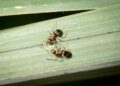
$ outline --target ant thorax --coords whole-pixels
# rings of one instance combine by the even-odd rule
[[[50,36],[52,38],[50,39],[56,40],[57,35],[54,33]]]

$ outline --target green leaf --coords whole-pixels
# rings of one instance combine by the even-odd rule
[[[120,52],[119,54],[120,48],[120,17],[119,12],[120,14],[120,4],[115,4],[117,5],[113,5],[95,10],[84,13],[80,13],[55,19],[53,19],[45,21],[27,25],[3,30],[0,31],[0,84],[3,84],[17,82],[40,78],[41,79],[43,78],[56,76],[61,75],[74,73],[86,71],[96,70],[98,69],[120,65]],[[47,60],[47,58],[51,57],[49,53],[44,50],[45,49],[41,47],[41,45],[46,38],[50,35],[48,31],[52,31],[52,28],[56,22],[57,21],[58,28],[61,28],[65,33],[69,32],[67,36],[62,43],[62,44],[66,46],[67,42],[69,47],[74,57],[68,60],[66,58],[63,62]],[[46,48],[48,47],[49,48],[47,45]]]
[[[120,1],[118,0],[26,0],[28,1],[24,0],[0,0],[0,16],[13,15],[23,14],[36,13],[44,13],[51,12],[66,11],[84,10],[95,9],[102,7],[107,6],[114,4],[120,3]]]
[[[114,6],[103,8],[104,9],[100,9],[93,11],[84,13],[80,13],[69,16],[59,18],[46,21],[36,23],[23,26],[17,27],[11,29],[7,29],[0,32],[0,52],[3,52],[16,49],[23,48],[38,46],[43,43],[44,39],[45,41],[49,35],[49,32],[52,31],[53,27],[57,20],[57,27],[62,29],[65,33],[68,33],[66,38],[62,40],[70,40],[79,38],[83,38],[96,35],[107,33],[111,32],[118,31],[120,30],[119,27],[120,20],[119,17],[120,17],[119,12],[120,12],[119,8],[120,8],[119,4]],[[74,33],[74,37],[73,35]],[[110,15],[111,14],[113,15]]]

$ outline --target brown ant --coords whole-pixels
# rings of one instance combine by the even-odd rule
[[[59,48],[55,45],[51,50],[51,52],[55,57],[59,58],[63,58],[64,57],[68,59],[72,57],[72,54],[69,50],[65,49],[65,46],[64,49]]]
[[[57,43],[57,39],[61,41],[60,37],[61,38],[63,38],[67,35],[65,34],[63,37],[63,31],[60,29],[56,29],[57,27],[57,22],[53,28],[52,33],[50,33],[50,35],[47,40],[46,43],[47,44],[52,45],[56,43]],[[55,29],[55,30],[54,31],[54,29]]]
[[[52,32],[48,39],[46,43],[50,45],[54,45],[52,44],[57,43],[57,37],[62,37],[63,35],[63,31],[59,29],[54,30],[56,31],[52,31]],[[59,38],[59,40],[60,40],[60,39]]]

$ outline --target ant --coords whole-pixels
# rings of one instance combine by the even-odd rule
[[[51,50],[51,52],[55,57],[59,58],[63,58],[64,57],[68,59],[72,57],[72,53],[67,49],[64,47],[62,48],[64,49],[58,48],[55,44],[54,46]]]
[[[53,30],[47,41],[46,42],[47,44],[52,45],[55,43],[57,43],[57,39],[56,41],[57,37],[62,37],[63,35],[63,31],[59,29],[56,29],[54,32]],[[59,38],[59,40],[60,40],[60,39]]]
[[[60,29],[56,29],[57,27],[57,22],[53,28],[52,33],[50,33],[50,36],[48,38],[46,42],[46,44],[52,45],[56,43],[57,43],[57,39],[61,41],[62,40],[58,38],[63,38],[67,35],[65,34],[63,37],[63,31]],[[55,29],[55,30],[54,31],[54,29]]]

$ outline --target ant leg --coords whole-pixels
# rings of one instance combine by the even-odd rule
[[[54,55],[49,53],[50,55],[50,57],[46,59],[48,60],[52,60],[56,61],[58,58],[54,56]]]
[[[52,53],[51,55],[51,51],[50,53],[47,49],[46,51],[50,57],[47,58],[47,60],[56,60],[58,59],[54,56],[53,55]]]
[[[52,33],[50,31],[46,31],[51,35]]]
[[[57,39],[61,42],[63,42],[61,39],[57,37]]]
[[[60,58],[56,61],[63,62],[64,60],[64,58]]]
[[[66,46],[66,50],[69,50],[68,45],[68,41],[66,45],[68,46]]]
[[[66,50],[66,48],[63,44],[62,46],[62,50]]]
[[[48,36],[47,38],[45,37],[41,44],[41,45],[45,47],[46,45],[47,47],[49,43],[48,42]]]
[[[54,34],[54,32],[57,28],[57,20],[55,24],[53,27],[52,33],[53,32]]]
[[[53,27],[52,32],[53,34],[55,30],[54,29],[54,25]]]
[[[70,49],[68,47],[68,42],[67,42],[65,50],[70,51]]]
[[[58,41],[56,40],[53,41],[54,43],[55,46],[57,42],[58,44]]]
[[[55,23],[55,29],[57,29],[57,20]]]
[[[63,46],[62,44],[62,49],[65,50],[69,50],[68,45],[68,41],[65,48],[64,44]]]
[[[57,45],[55,44],[53,45],[51,50],[53,50],[57,51],[58,49]]]
[[[47,60],[52,60],[56,61],[58,59],[54,56],[52,54],[50,58],[47,58]]]
[[[61,50],[61,42],[57,44],[55,44],[57,50]]]
[[[64,44],[63,46],[62,44],[62,49],[67,51],[71,51],[68,47],[68,41],[65,48]]]
[[[45,40],[43,40],[41,44],[41,46],[42,48],[46,46],[47,44]]]

